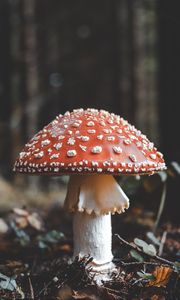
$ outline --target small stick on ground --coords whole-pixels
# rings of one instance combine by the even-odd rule
[[[154,235],[157,230],[158,224],[159,226],[160,219],[164,209],[165,202],[167,191],[167,189],[166,182],[164,182],[162,193],[159,207],[156,220],[154,226],[153,231]]]
[[[28,278],[30,290],[30,296],[31,298],[30,299],[34,300],[35,299],[34,294],[34,290],[32,284],[31,279],[29,276]]]
[[[167,231],[164,231],[162,236],[161,241],[159,248],[158,255],[161,256],[163,252],[164,246],[166,239],[167,235]]]
[[[162,263],[160,262],[146,262],[148,261],[142,262],[126,262],[122,261],[119,259],[115,259],[112,261],[116,262],[125,267],[128,266],[126,267],[131,266],[142,266],[140,265],[144,266],[142,265],[157,266],[162,265]],[[167,264],[163,264],[163,266],[170,266]]]
[[[105,285],[105,289],[114,294],[117,295],[123,294],[124,295],[128,295],[128,293],[124,291],[120,290],[116,290],[112,288],[110,288],[106,286]]]

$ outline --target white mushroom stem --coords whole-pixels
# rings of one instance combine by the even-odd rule
[[[73,226],[74,240],[74,252],[73,257],[78,256],[78,255],[82,257],[89,254],[93,257],[93,266],[101,266],[110,262],[111,262],[113,257],[111,249],[111,241],[112,237],[111,224],[111,214],[104,215],[100,216],[97,216],[93,214],[89,215],[85,213],[76,212],[74,216]]]
[[[116,212],[121,213],[129,207],[129,200],[116,181],[113,176],[109,175],[74,175],[70,177],[65,203],[65,208],[75,213],[73,229],[74,233],[74,257],[78,255],[82,257],[86,255],[93,257],[93,264],[97,267],[105,266],[111,262],[113,257],[111,249],[112,239],[111,218],[111,214]]]

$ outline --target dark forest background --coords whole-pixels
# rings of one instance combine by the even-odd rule
[[[24,144],[29,138],[58,114],[74,108],[87,107],[102,108],[121,115],[143,131],[160,149],[164,153],[167,163],[180,160],[179,115],[180,85],[180,20],[179,1],[155,0],[107,0],[91,1],[81,0],[77,1],[69,0],[65,1],[55,0],[0,0],[0,174],[7,178],[12,177],[12,165],[17,155]]]

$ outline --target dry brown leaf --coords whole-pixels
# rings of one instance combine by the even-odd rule
[[[61,299],[65,300],[69,300],[72,299],[72,291],[70,287],[65,285],[65,286],[62,287],[58,292],[57,299],[61,300]]]
[[[27,218],[25,217],[19,217],[15,218],[16,225],[20,228],[26,228],[28,224]]]
[[[159,266],[157,267],[156,268],[152,274],[155,278],[155,279],[150,281],[145,285],[149,287],[150,286],[165,287],[169,280],[170,276],[172,272],[172,269],[168,267]]]
[[[39,231],[43,229],[43,224],[42,220],[41,220],[39,215],[35,212],[31,213],[31,214],[27,211],[23,209],[17,208],[12,209],[17,216],[15,218],[16,225],[20,228],[25,228],[29,225]]]
[[[68,244],[63,244],[65,245],[59,245],[58,249],[62,251],[68,252],[68,253],[72,251],[72,247]]]
[[[23,263],[20,261],[12,260],[8,260],[6,264],[6,266],[7,266],[12,269],[17,268],[19,268],[23,266]]]
[[[165,300],[165,297],[163,296],[157,295],[153,295],[151,298],[151,300]]]
[[[5,240],[0,238],[0,252],[2,255],[2,252],[6,252],[6,253],[11,250],[12,244],[9,240]]]
[[[97,296],[93,294],[86,293],[86,291],[73,291],[72,299],[81,300],[99,300],[101,299]]]

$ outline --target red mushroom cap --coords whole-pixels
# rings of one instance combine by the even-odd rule
[[[121,117],[103,110],[89,109],[85,110],[81,109],[77,109],[59,116],[35,135],[25,146],[15,163],[14,171],[23,173],[40,174],[51,174],[56,175],[76,173],[106,173],[119,175],[124,174],[151,174],[158,171],[166,169],[163,156],[147,138],[147,137]]]

